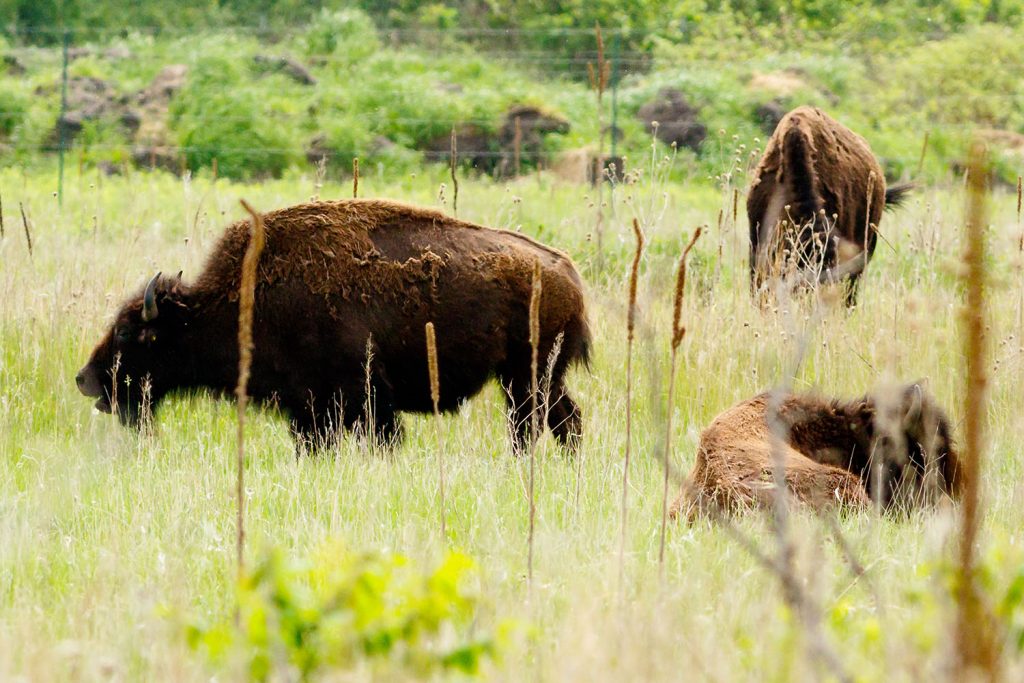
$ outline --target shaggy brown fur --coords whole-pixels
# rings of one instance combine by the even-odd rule
[[[788,267],[797,269],[802,284],[822,284],[847,281],[847,304],[855,303],[857,281],[876,247],[878,225],[886,204],[897,205],[911,186],[895,186],[887,190],[883,172],[865,140],[817,108],[803,105],[785,115],[767,143],[764,154],[754,174],[747,201],[751,245],[750,256],[751,285],[756,295],[768,280]]]
[[[911,384],[885,399],[868,396],[854,401],[829,400],[813,396],[789,394],[776,398],[777,412],[776,434],[783,437],[779,446],[785,458],[787,487],[796,500],[818,510],[831,506],[863,509],[874,500],[885,509],[896,507],[907,508],[934,499],[936,492],[956,498],[962,485],[957,454],[952,443],[948,418],[919,384]],[[740,403],[719,415],[701,435],[694,468],[672,508],[672,517],[686,513],[691,520],[713,506],[724,512],[750,507],[771,507],[774,497],[771,414],[773,395],[766,393]]]
[[[373,426],[384,439],[396,436],[398,411],[431,412],[424,325],[433,321],[437,331],[441,410],[454,410],[495,375],[508,394],[518,446],[527,438],[531,398],[528,311],[534,262],[542,266],[539,357],[546,360],[559,333],[565,337],[552,373],[548,424],[560,441],[572,447],[582,431],[579,409],[563,388],[564,373],[570,364],[587,359],[590,340],[581,281],[569,257],[522,235],[463,222],[435,211],[384,200],[349,200],[303,204],[265,214],[266,244],[258,270],[254,327],[254,356],[249,393],[255,399],[275,403],[289,416],[294,433],[303,442],[327,440],[341,426],[351,428],[366,416],[367,344],[371,340],[370,376]],[[197,389],[230,392],[237,380],[237,330],[240,266],[249,240],[249,224],[243,220],[227,228],[198,278],[190,286],[170,278],[159,278],[154,286],[159,315],[148,322],[142,321],[143,293],[129,299],[77,380],[84,394],[100,398],[96,406],[110,411],[114,360],[119,353],[116,408],[125,422],[136,422],[144,406],[141,385],[147,381],[153,406],[171,391]]]

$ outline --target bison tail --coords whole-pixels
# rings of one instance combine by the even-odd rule
[[[916,189],[916,184],[908,182],[895,185],[886,188],[885,195],[885,208],[888,209],[900,206],[911,192]]]
[[[785,132],[782,142],[782,166],[785,182],[789,190],[788,202],[790,213],[789,219],[796,223],[802,223],[812,220],[825,205],[819,190],[819,181],[814,166],[812,143],[805,131],[798,125],[793,125]]]

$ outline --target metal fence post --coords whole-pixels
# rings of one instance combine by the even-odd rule
[[[59,133],[58,149],[59,155],[58,198],[59,205],[62,209],[63,203],[64,160],[66,144],[66,131],[67,127],[65,119],[67,107],[68,63],[68,57],[70,37],[70,30],[65,30],[63,34],[61,107],[58,121]]]
[[[616,160],[617,126],[618,105],[619,67],[619,61],[621,38],[621,32],[617,31],[614,36],[612,58],[612,74],[611,78],[612,94],[611,133],[611,137],[610,156],[612,160]],[[622,169],[617,169],[617,173],[621,173]]]

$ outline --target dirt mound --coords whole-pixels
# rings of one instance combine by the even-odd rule
[[[80,133],[85,123],[102,119],[117,120],[132,136],[139,128],[141,120],[139,115],[128,107],[128,98],[118,93],[115,87],[107,81],[92,77],[71,77],[67,84],[67,108],[64,114],[58,118],[50,137],[52,144],[59,144],[61,138],[67,143]],[[37,90],[37,94],[49,93],[49,89]]]
[[[582,184],[596,185],[598,180],[613,180],[620,183],[624,177],[624,162],[621,156],[612,157],[606,154],[600,160],[594,148],[585,147],[562,152],[555,158],[551,166],[551,170],[556,177],[568,182]]]
[[[132,159],[137,166],[149,168],[160,168],[179,174],[182,167],[181,158],[172,141],[167,122],[171,98],[186,84],[189,67],[179,64],[165,66],[147,87],[135,95],[134,99],[139,111],[140,123],[135,135]]]
[[[760,127],[767,135],[771,135],[788,111],[788,109],[784,103],[778,99],[774,99],[757,106],[754,112],[754,116]]]
[[[543,151],[543,139],[550,134],[566,134],[571,127],[568,121],[561,117],[530,105],[516,105],[507,110],[497,131],[491,132],[476,124],[463,124],[456,127],[458,157],[475,168],[498,177],[510,177],[524,167],[533,167],[546,161]],[[450,155],[451,135],[447,134],[428,141],[424,146],[425,157],[432,160],[447,160]],[[517,151],[521,167],[516,168]]]
[[[813,89],[807,81],[803,72],[796,69],[786,69],[781,71],[762,73],[755,73],[747,85],[751,89],[763,91],[777,97],[789,97],[803,90]]]
[[[707,135],[707,129],[698,119],[699,112],[686,99],[684,93],[674,88],[662,88],[655,98],[641,106],[637,113],[637,118],[643,122],[648,133],[655,135],[657,139],[669,145],[674,144],[678,147],[687,147],[697,152]]]

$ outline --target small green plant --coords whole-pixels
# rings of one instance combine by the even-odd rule
[[[237,619],[210,626],[193,623],[185,627],[189,647],[205,654],[216,667],[239,666],[249,678],[260,681],[282,677],[308,680],[328,673],[366,667],[379,672],[396,671],[418,676],[449,672],[476,675],[485,659],[495,655],[494,640],[471,632],[476,602],[463,586],[474,565],[467,556],[451,552],[434,572],[421,573],[403,557],[348,552],[336,544],[325,547],[308,560],[289,561],[280,550],[267,553],[239,582]]]

